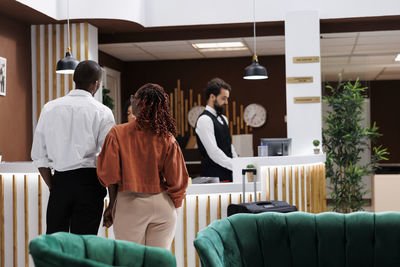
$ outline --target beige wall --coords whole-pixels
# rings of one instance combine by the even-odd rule
[[[0,56],[7,59],[7,96],[0,96],[0,150],[2,151],[3,161],[19,161],[30,160],[30,151],[32,140],[32,119],[31,68],[30,35],[30,27],[0,15]]]

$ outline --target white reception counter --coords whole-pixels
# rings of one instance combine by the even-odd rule
[[[227,206],[232,203],[242,203],[242,178],[241,171],[248,164],[254,164],[257,169],[257,199],[266,200],[273,199],[286,201],[297,206],[298,210],[313,212],[325,211],[325,178],[324,167],[325,155],[292,156],[272,157],[246,157],[234,159],[233,183],[207,184],[195,184],[189,185],[183,206],[179,212],[176,233],[173,245],[171,249],[176,257],[178,266],[196,266],[197,261],[193,241],[197,232],[215,220],[226,217]],[[0,257],[4,257],[5,266],[12,266],[15,260],[19,265],[28,260],[28,266],[34,266],[27,249],[29,241],[38,235],[46,232],[45,217],[49,192],[32,162],[2,162],[0,166]],[[254,200],[253,183],[246,183],[246,201]],[[112,228],[108,229],[100,227],[98,235],[113,238]]]

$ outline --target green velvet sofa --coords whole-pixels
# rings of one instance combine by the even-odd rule
[[[114,240],[92,235],[78,235],[61,232],[49,235],[41,235],[32,240],[29,245],[29,251],[33,258],[36,267],[52,267],[57,266],[86,267],[125,266],[130,267],[149,266],[161,266],[163,267],[176,266],[175,256],[167,250],[160,248],[146,246],[130,242],[118,240]]]
[[[400,267],[400,212],[375,213],[359,212],[350,214],[326,213],[314,214],[298,212],[284,214],[280,213],[239,214],[214,222],[197,234],[194,243],[203,267],[231,266],[300,267]]]

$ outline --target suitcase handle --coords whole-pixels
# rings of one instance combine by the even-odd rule
[[[243,203],[246,203],[245,194],[245,174],[249,172],[253,173],[254,175],[254,180],[253,178],[254,186],[254,197],[256,201],[256,184],[257,178],[256,176],[257,170],[253,168],[251,169],[242,169],[242,180],[243,198]]]

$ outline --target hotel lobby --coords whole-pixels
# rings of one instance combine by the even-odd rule
[[[400,96],[400,4],[394,0],[320,1],[316,0],[275,2],[258,0],[246,1],[205,1],[119,0],[115,1],[39,0],[1,0],[0,8],[0,266],[42,266],[31,256],[29,242],[46,233],[46,210],[50,193],[31,157],[33,139],[38,120],[45,104],[66,95],[75,88],[72,75],[56,73],[57,62],[65,57],[68,51],[77,61],[94,60],[102,67],[102,82],[94,98],[111,109],[117,125],[125,123],[129,100],[144,83],[161,84],[169,98],[171,115],[176,123],[176,139],[180,147],[190,179],[182,206],[178,209],[175,235],[169,251],[154,251],[144,246],[130,253],[121,253],[109,263],[104,253],[98,265],[82,262],[83,266],[159,266],[155,262],[146,264],[147,257],[166,257],[173,266],[340,266],[341,259],[349,266],[400,266],[400,260],[386,247],[393,246],[398,249],[400,234],[400,198],[397,192],[400,184],[400,132],[398,100]],[[335,209],[337,186],[330,177],[332,155],[328,145],[331,121],[327,120],[335,108],[327,100],[335,94],[326,86],[353,85],[358,80],[362,89],[358,127],[366,129],[376,124],[378,135],[373,141],[364,139],[353,147],[365,146],[356,156],[359,166],[374,165],[377,169],[359,176],[360,194],[356,198],[361,208]],[[200,177],[202,156],[196,141],[196,122],[208,102],[203,92],[209,80],[220,77],[231,86],[229,101],[224,111],[233,145],[238,156],[232,159],[232,182],[226,183]],[[274,200],[286,202],[299,212],[260,217],[268,212],[251,217],[228,216],[228,205]],[[114,229],[99,226],[99,240],[91,243],[114,242]],[[257,63],[265,70],[265,76],[246,79],[249,69]],[[376,147],[387,150],[383,160],[376,161]],[[255,181],[242,171],[250,168],[256,171]],[[361,246],[365,237],[365,254],[372,253],[368,257],[353,247]],[[117,257],[144,262],[129,265],[128,261],[118,261]],[[108,206],[110,199],[108,195],[104,200],[104,209]],[[59,266],[77,266],[68,261]],[[290,260],[279,262],[273,255]],[[89,258],[87,250],[82,257]],[[344,237],[338,241],[335,235]]]

